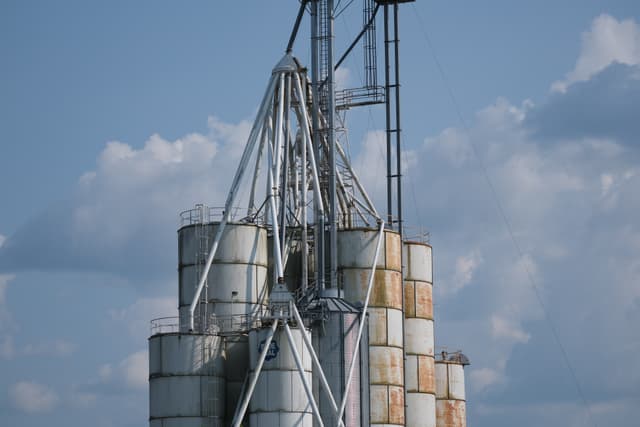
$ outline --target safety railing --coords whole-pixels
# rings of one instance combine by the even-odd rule
[[[175,333],[179,332],[179,317],[163,317],[161,318],[153,319],[150,323],[150,331],[152,336],[158,334]]]
[[[225,207],[211,207],[200,204],[191,209],[180,212],[179,217],[180,227],[197,224],[204,224],[219,221],[223,218],[225,211]],[[264,224],[264,215],[261,211],[250,215],[249,216],[246,207],[232,207],[230,213],[230,220],[234,221],[260,224]]]

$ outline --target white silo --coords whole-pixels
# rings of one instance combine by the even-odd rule
[[[468,359],[461,352],[448,353],[444,351],[438,355],[435,364],[436,396],[436,423],[437,427],[466,427],[466,411],[465,388],[464,366],[469,364]]]
[[[403,310],[400,235],[392,231],[385,231],[382,249],[378,258],[368,310],[369,338],[369,371],[370,425],[405,425],[403,330]],[[379,230],[371,228],[344,229],[338,232],[338,264],[339,282],[344,293],[344,299],[353,304],[363,305],[367,292],[369,276],[374,258]]]
[[[404,331],[406,359],[405,365],[406,369],[407,407],[407,425],[414,427],[436,427],[435,409],[436,405],[435,393],[434,336],[432,291],[432,249],[430,245],[421,242],[405,241],[403,245],[403,251],[405,268],[404,272],[405,324]]]
[[[221,337],[205,334],[163,333],[152,335],[149,339],[149,351],[150,427],[222,427],[224,423],[226,389],[224,376],[225,366],[224,354]]]

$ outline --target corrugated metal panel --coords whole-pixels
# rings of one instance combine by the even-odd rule
[[[359,311],[343,300],[332,298],[322,298],[326,305],[328,319],[315,322],[313,329],[313,344],[334,397],[338,403],[342,400],[350,363],[355,348],[359,321]],[[360,362],[355,368],[345,408],[344,420],[346,427],[360,427],[362,412],[360,378]],[[320,390],[319,380],[314,374],[314,384],[315,394],[324,423],[333,426],[337,425],[335,414],[325,392]]]
[[[184,417],[209,419],[209,421],[203,421],[202,425],[221,425],[224,417],[226,384],[223,374],[225,369],[223,348],[221,338],[209,335],[164,334],[152,336],[149,340],[149,367],[150,377],[149,382],[150,398],[149,402],[150,418],[155,424],[167,422],[175,424],[173,420]],[[218,419],[212,424],[210,419]]]

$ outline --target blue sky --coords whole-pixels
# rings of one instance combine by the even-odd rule
[[[437,344],[464,349],[473,363],[467,371],[469,425],[480,426],[626,426],[640,415],[640,334],[636,331],[640,320],[640,158],[638,112],[640,108],[640,5],[635,1],[569,1],[488,2],[422,1],[402,8],[403,129],[407,162],[406,213],[409,222],[429,228],[434,246]],[[297,2],[77,1],[4,1],[0,3],[0,207],[0,424],[10,426],[62,425],[131,426],[147,423],[146,342],[150,318],[174,314],[177,287],[175,234],[178,212],[200,202],[220,205],[270,71],[282,55],[297,9]],[[381,202],[384,179],[379,174],[383,110],[350,112],[352,160],[375,199]],[[357,29],[361,18],[356,6],[336,20],[340,51]],[[358,85],[361,71],[357,58],[347,62],[339,77],[347,85]],[[293,52],[305,63],[308,56],[306,23]],[[461,116],[450,99],[448,86],[454,94]]]

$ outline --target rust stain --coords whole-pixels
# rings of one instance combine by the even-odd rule
[[[418,317],[433,320],[433,311],[432,288],[432,284],[425,282],[415,282],[416,296],[416,312],[415,316]]]
[[[375,307],[387,307],[391,308],[402,309],[402,280],[400,272],[377,269],[374,275],[374,281],[370,299],[370,306]],[[369,270],[361,270],[359,276],[359,285],[361,300],[364,301],[368,285],[369,275]]]
[[[384,424],[388,423],[389,417],[389,409],[388,407],[389,403],[387,386],[382,386],[372,385],[370,388],[370,408],[371,424]]]
[[[405,317],[408,318],[416,317],[416,301],[414,293],[415,285],[413,281],[404,281],[404,289],[405,299],[404,303],[405,313]]]
[[[370,354],[370,384],[385,384],[402,386],[404,383],[403,356],[402,349],[396,348],[372,346],[369,350]]]
[[[454,400],[438,400],[436,403],[436,423],[438,427],[466,427],[466,405],[464,401]]]
[[[401,271],[401,251],[402,247],[400,243],[400,238],[398,234],[394,232],[390,232],[386,231],[385,234],[385,265],[386,269],[397,271]]]
[[[389,424],[397,424],[404,425],[404,391],[402,387],[389,386]]]
[[[425,393],[435,394],[435,365],[434,358],[429,356],[418,356],[418,391]]]
[[[386,308],[369,308],[369,345],[386,345],[387,341],[387,323]]]

